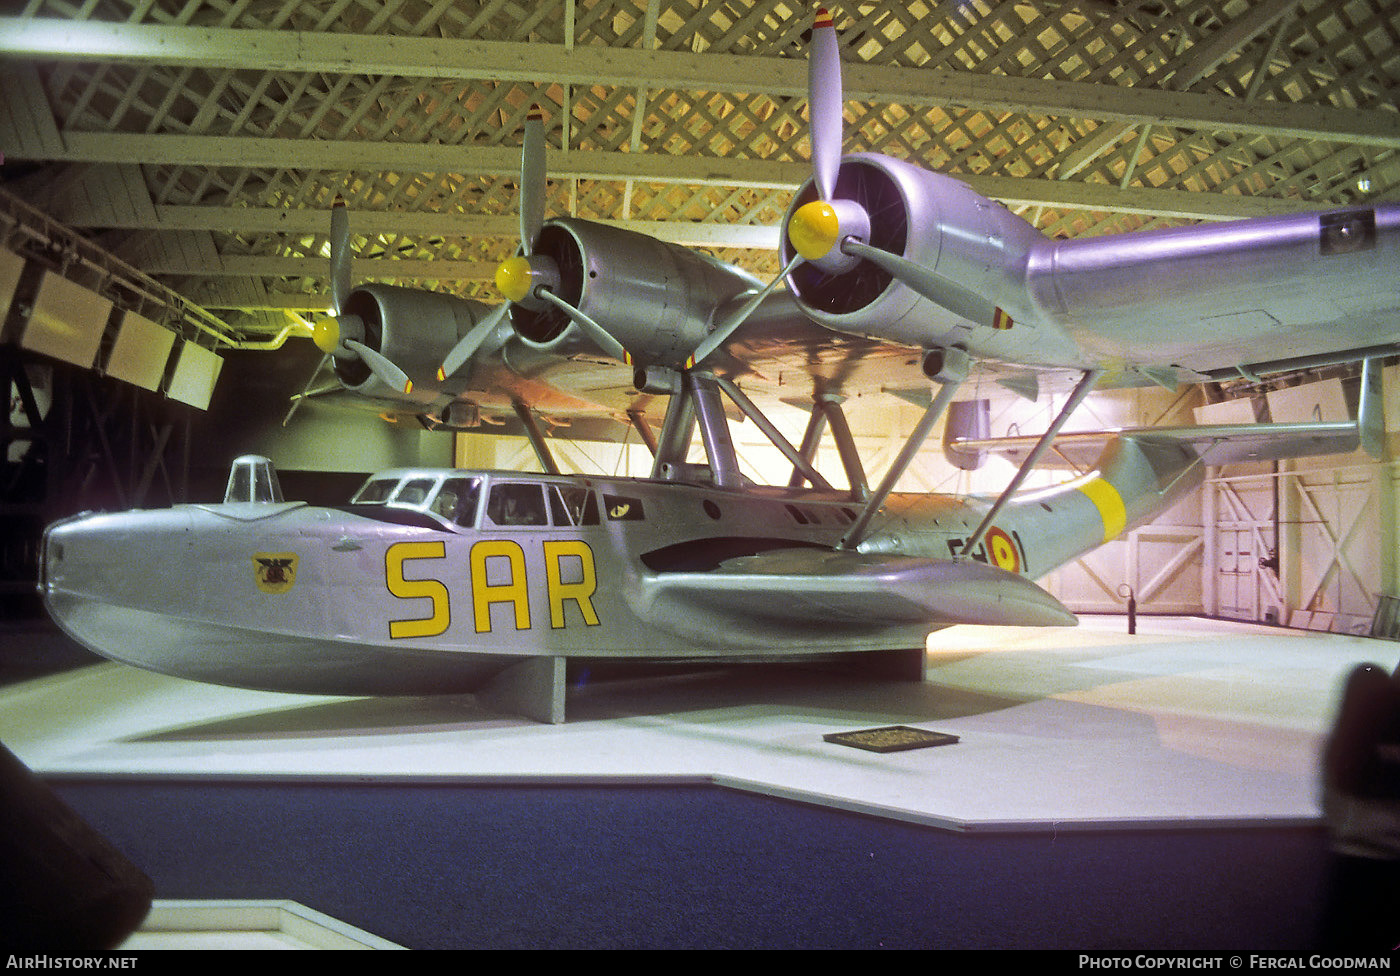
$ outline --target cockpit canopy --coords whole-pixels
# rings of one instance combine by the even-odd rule
[[[386,506],[433,514],[449,522],[466,527],[475,526],[479,503],[481,478],[458,475],[453,472],[439,473],[417,472],[413,473],[392,473],[371,477],[351,499],[351,506]]]
[[[584,485],[552,482],[511,475],[484,475],[455,471],[406,471],[390,471],[372,477],[351,497],[351,507],[369,507],[418,512],[464,528],[589,526],[600,524],[600,508],[595,491]],[[635,499],[617,499],[622,505],[610,518],[640,518],[641,502]]]
[[[245,455],[236,458],[231,467],[224,500],[225,503],[279,503],[284,500],[272,461],[266,457],[255,455]]]

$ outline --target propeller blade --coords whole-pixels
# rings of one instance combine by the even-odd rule
[[[359,341],[346,339],[342,343],[348,348],[357,353],[375,376],[392,389],[400,391],[406,394],[412,392],[413,384],[404,372],[383,355]]]
[[[522,151],[520,189],[520,235],[523,252],[526,256],[530,255],[543,224],[547,182],[546,148],[544,138],[544,118],[541,110],[537,106],[531,110],[525,126]]]
[[[695,350],[692,360],[695,365],[702,363],[716,350],[727,341],[761,303],[795,268],[803,259],[800,254],[794,256],[780,274],[752,296],[722,323],[715,327]]]
[[[623,362],[630,362],[630,358],[620,343],[590,317],[547,289],[541,288],[536,291],[536,295],[561,309],[570,319],[581,327],[607,356]]]
[[[1007,313],[984,297],[905,258],[849,238],[840,245],[844,252],[868,260],[936,304],[976,324],[999,329],[1009,329],[1014,322]]]
[[[499,325],[509,311],[511,305],[507,302],[498,306],[476,324],[462,337],[445,358],[437,373],[438,380],[443,381],[448,377],[454,375],[476,352],[484,341]]]
[[[843,110],[844,102],[838,41],[832,20],[825,8],[819,8],[813,28],[809,60],[809,110],[814,178],[821,200],[830,200],[834,195],[843,143]]]
[[[331,214],[330,245],[330,281],[333,307],[338,314],[342,311],[352,289],[351,273],[351,257],[349,245],[349,218],[344,200],[337,195],[334,202]]]

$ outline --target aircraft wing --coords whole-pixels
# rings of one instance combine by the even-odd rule
[[[656,573],[645,582],[653,613],[658,620],[683,618],[677,611],[689,611],[711,621],[735,619],[818,629],[886,626],[900,622],[934,627],[967,624],[1043,626],[1076,624],[1076,618],[1055,598],[1028,579],[977,561],[955,561],[815,548],[783,548],[724,560],[709,568]]]
[[[1290,361],[1341,352],[1356,358],[1378,350],[1392,352],[1400,338],[1400,287],[1395,283],[1396,250],[1400,243],[1400,206],[1374,206],[1329,213],[1309,213],[1048,243],[1033,249],[1026,282],[1036,304],[1065,327],[1081,347],[1106,358],[1183,369],[1210,376],[1233,374],[1238,366],[1250,372],[1270,372]]]

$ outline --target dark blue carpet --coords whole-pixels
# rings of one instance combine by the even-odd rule
[[[411,948],[799,948],[1306,949],[1312,947],[1328,862],[1321,830],[1273,829],[966,835],[708,787],[517,787],[60,781],[53,784],[67,802],[155,880],[158,898],[288,898]]]
[[[411,948],[809,948],[1308,949],[1314,945],[1329,864],[1322,829],[1195,830],[970,836],[710,787],[514,787],[115,780],[54,781],[58,794],[156,881],[158,898],[288,898]],[[41,621],[0,622],[0,685],[94,660]]]

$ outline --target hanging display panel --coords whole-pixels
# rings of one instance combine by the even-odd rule
[[[39,287],[32,311],[21,334],[20,343],[25,349],[85,368],[93,366],[112,308],[112,302],[83,286],[46,270]]]
[[[123,315],[119,331],[106,367],[106,374],[151,391],[157,390],[164,375],[176,335],[156,323],[136,313],[128,311]]]

